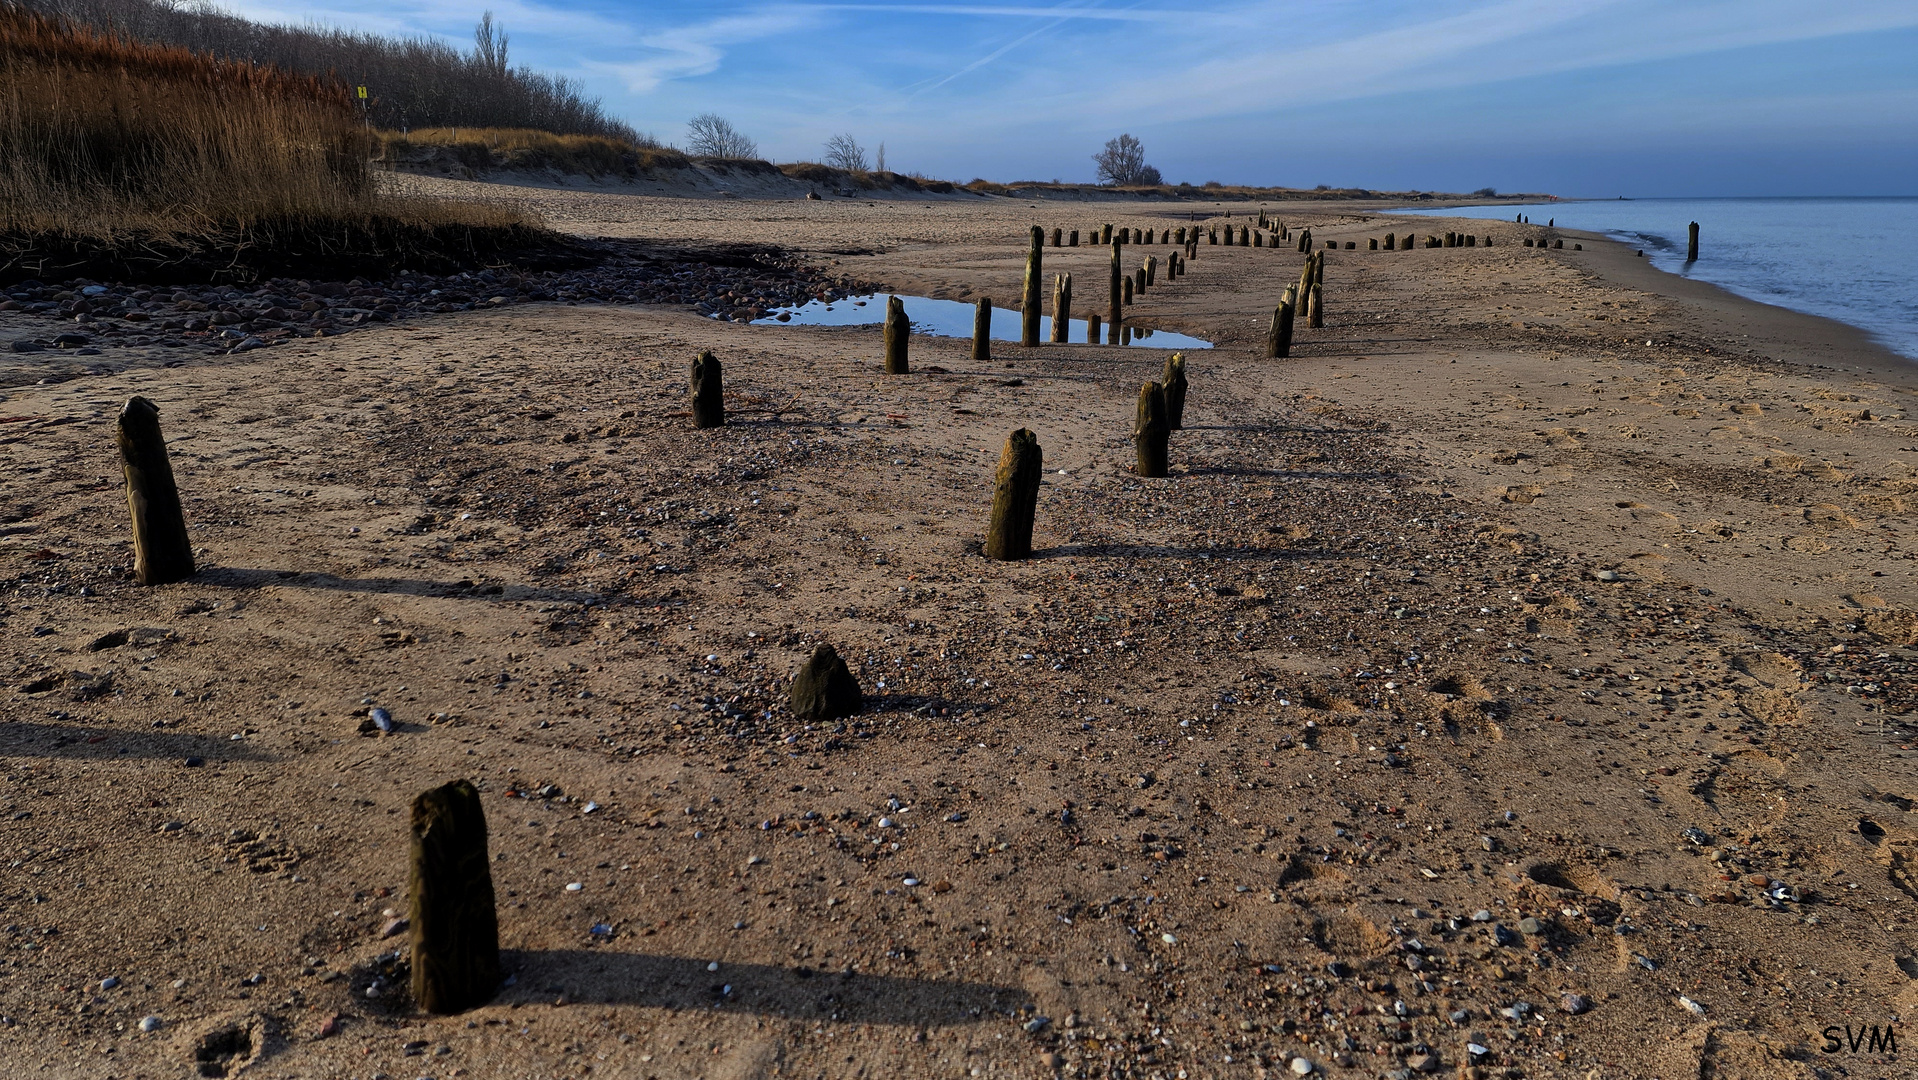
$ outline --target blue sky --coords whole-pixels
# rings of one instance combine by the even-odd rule
[[[1564,195],[1918,195],[1918,3],[1913,0],[1370,0],[1069,0],[1065,3],[929,2],[632,2],[628,0],[490,0],[518,63],[578,78],[616,114],[670,142],[682,139],[687,118],[708,110],[728,117],[776,161],[817,160],[826,137],[847,131],[871,149],[885,143],[888,168],[946,178],[1092,180],[1091,153],[1122,130],[1143,139],[1149,159],[1172,181],[1548,192]],[[255,18],[445,38],[466,46],[485,0],[230,0],[226,6]]]

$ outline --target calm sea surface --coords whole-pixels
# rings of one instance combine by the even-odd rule
[[[1725,199],[1644,199],[1404,211],[1416,214],[1510,220],[1522,212],[1538,225],[1554,218],[1560,226],[1605,234],[1644,250],[1658,269],[1709,282],[1751,299],[1842,321],[1865,329],[1894,351],[1918,360],[1918,198],[1729,198]],[[1700,259],[1694,264],[1685,262],[1688,223],[1695,220],[1701,225]]]

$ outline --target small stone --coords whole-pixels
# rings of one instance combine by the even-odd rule
[[[1030,1034],[1036,1034],[1051,1024],[1050,1018],[1045,1016],[1035,1016],[1023,1025],[1024,1030]]]
[[[1291,1059],[1289,1066],[1291,1072],[1298,1076],[1308,1076],[1314,1071],[1314,1064],[1302,1055]]]
[[[182,831],[185,827],[183,822],[175,820],[163,824],[158,831],[166,833]]]
[[[103,991],[114,989],[121,985],[121,981],[116,977],[110,977],[102,979],[99,986]]]
[[[1519,921],[1518,928],[1521,933],[1530,936],[1542,934],[1545,929],[1544,924],[1538,919],[1534,917],[1526,917]]]
[[[1710,842],[1710,835],[1694,825],[1685,829],[1682,834],[1687,841],[1697,846],[1704,846]]]
[[[1580,994],[1568,992],[1561,998],[1561,1009],[1571,1015],[1581,1015],[1591,1009],[1591,1003],[1589,999]]]
[[[196,756],[190,756],[184,759],[184,766],[191,768],[195,768],[202,767],[205,763],[203,758]]]
[[[1595,579],[1604,582],[1615,582],[1619,580],[1620,576],[1616,571],[1610,570],[1600,570],[1593,574]]]
[[[1178,938],[1170,932],[1166,932],[1161,934],[1161,940],[1165,943],[1170,945],[1178,943]]]
[[[1488,909],[1480,909],[1471,916],[1472,920],[1476,922],[1489,922],[1494,918]]]
[[[1497,850],[1498,844],[1497,840],[1489,835],[1485,835],[1480,838],[1481,847],[1488,852],[1493,852]]]
[[[1433,1073],[1438,1071],[1440,1067],[1440,1060],[1436,1054],[1428,1053],[1413,1054],[1406,1059],[1407,1066],[1420,1073]]]
[[[583,883],[576,882],[565,885],[565,891],[575,893],[579,892],[583,890]]]
[[[1039,1059],[1043,1067],[1051,1069],[1056,1069],[1061,1065],[1062,1061],[1061,1057],[1055,1052],[1048,1051],[1041,1054]]]
[[[1704,1017],[1707,1013],[1706,1008],[1701,1004],[1685,996],[1680,995],[1677,1000],[1679,1004],[1694,1015]]]
[[[150,1033],[160,1030],[165,1024],[164,1020],[156,1015],[149,1015],[142,1018],[137,1025],[139,1030],[144,1033]]]
[[[1502,924],[1494,923],[1491,927],[1491,933],[1494,940],[1499,946],[1509,946],[1518,942],[1520,938]]]
[[[382,939],[396,936],[408,930],[410,926],[409,920],[404,917],[389,918],[382,926],[379,935]]]

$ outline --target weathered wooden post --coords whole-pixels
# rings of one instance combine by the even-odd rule
[[[1689,223],[1689,234],[1686,262],[1695,262],[1698,258],[1700,225],[1695,220]]]
[[[1250,246],[1251,228],[1242,224],[1239,228],[1239,246],[1244,247]]]
[[[1129,306],[1135,302],[1135,285],[1133,276],[1129,274],[1122,280],[1123,304]]]
[[[1288,358],[1294,337],[1295,324],[1299,309],[1299,300],[1296,286],[1289,286],[1282,297],[1279,348],[1279,358]]]
[[[1031,226],[1030,241],[1025,273],[1021,310],[1021,345],[1028,348],[1037,347],[1040,343],[1040,325],[1042,313],[1042,289],[1043,230],[1038,226]]]
[[[693,363],[691,380],[692,396],[692,411],[695,427],[702,429],[719,427],[725,425],[725,413],[721,364],[711,351],[701,351]]]
[[[1155,285],[1156,270],[1158,261],[1156,256],[1148,256],[1144,264],[1145,284],[1149,287]]]
[[[893,295],[888,297],[886,319],[884,325],[885,372],[889,375],[909,375],[908,348],[910,328],[901,297]]]
[[[1068,246],[1075,248],[1079,246],[1079,230],[1074,229],[1069,233],[1068,242]]]
[[[1051,236],[1051,247],[1058,248],[1062,246],[1063,236],[1063,230],[1059,227],[1054,227]]]
[[[993,306],[990,298],[982,297],[976,302],[971,351],[971,360],[976,363],[989,363],[991,359],[990,342],[991,319]]]
[[[1176,239],[1178,243],[1182,245],[1186,242],[1187,236],[1187,231],[1186,227],[1178,227],[1176,231]]]
[[[1388,234],[1384,239],[1383,249],[1388,251],[1393,250],[1395,246],[1396,234]]]
[[[1055,277],[1052,306],[1053,310],[1050,340],[1055,343],[1069,343],[1069,333],[1072,279],[1070,274],[1062,274]]]
[[[1103,226],[1100,235],[1100,244],[1109,244],[1113,242],[1112,225],[1108,223]]]
[[[1379,250],[1380,247],[1378,238],[1374,237],[1369,239],[1369,250]]]
[[[160,585],[179,581],[195,573],[195,565],[185,525],[182,506],[158,418],[158,407],[146,397],[129,397],[117,421],[117,440],[122,461],[133,534],[135,579],[142,585]]]
[[[1167,360],[1161,380],[1165,397],[1168,429],[1177,430],[1183,428],[1183,414],[1187,393],[1186,361],[1182,353],[1175,352]]]
[[[1254,231],[1252,235],[1253,246],[1260,248],[1264,247],[1264,233],[1261,231]]]
[[[1132,235],[1133,231],[1130,227],[1122,227],[1119,231],[1118,239],[1120,243],[1127,244],[1132,243],[1133,239]]]
[[[790,689],[789,710],[802,721],[818,722],[833,720],[855,715],[861,710],[863,702],[860,687],[845,662],[831,645],[823,643],[817,646],[811,657],[795,676]]]
[[[1136,458],[1135,473],[1142,477],[1165,477],[1168,473],[1168,446],[1169,434],[1164,387],[1158,382],[1148,382],[1142,385],[1136,408],[1134,436]]]
[[[490,874],[486,822],[478,790],[463,778],[417,795],[411,807],[410,879],[411,989],[416,1003],[428,1013],[447,1014],[464,1011],[493,999],[501,984],[495,892]]]
[[[1314,329],[1323,328],[1322,303],[1322,292],[1320,283],[1315,280],[1311,286],[1308,310],[1308,326]]]
[[[1415,246],[1414,240],[1415,238],[1413,234],[1406,234],[1401,245],[1401,250],[1413,250]]]
[[[1100,344],[1101,336],[1101,316],[1095,312],[1090,312],[1087,318],[1088,327],[1087,332],[1087,344]]]
[[[1109,274],[1109,305],[1107,334],[1109,344],[1121,344],[1121,330],[1123,323],[1123,307],[1126,299],[1122,283],[1124,276],[1121,265],[1123,245],[1114,240],[1111,247]]]
[[[1208,244],[1215,246],[1219,243],[1218,229],[1215,226],[1207,230]]]
[[[1041,448],[1033,432],[1022,428],[1011,433],[1006,441],[997,470],[990,520],[982,552],[987,558],[999,561],[1014,561],[1029,558],[1032,551],[1032,536],[1036,514],[1036,502],[1043,472]]]

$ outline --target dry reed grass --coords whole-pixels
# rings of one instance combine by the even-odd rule
[[[475,245],[474,229],[530,238],[538,226],[510,208],[384,197],[376,191],[366,163],[371,142],[343,85],[255,65],[223,61],[179,48],[144,44],[61,22],[0,2],[0,264],[15,268],[84,263],[94,254],[141,249],[193,253],[203,261],[222,248],[244,249],[255,262],[280,249],[349,256],[354,248],[374,248],[384,257],[414,245]]]
[[[681,151],[597,135],[563,135],[532,128],[422,128],[405,133],[382,131],[377,133],[380,157],[390,164],[413,164],[428,160],[440,152],[449,153],[458,164],[467,168],[550,169],[593,176],[689,167],[691,161]]]

